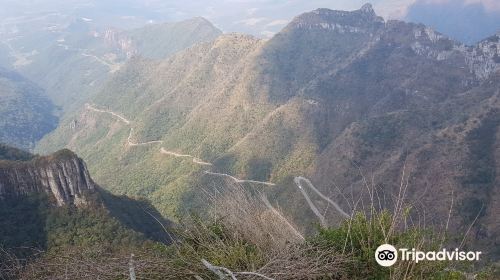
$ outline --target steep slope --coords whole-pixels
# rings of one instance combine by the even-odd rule
[[[24,161],[32,159],[34,156],[28,152],[15,148],[9,146],[4,144],[0,144],[0,160],[19,161]]]
[[[49,132],[56,128],[57,124],[57,119],[54,115],[56,107],[44,95],[43,90],[30,81],[16,73],[0,67],[0,141],[6,143],[22,148],[29,149],[33,148],[36,142]]]
[[[416,209],[432,211],[431,218],[440,221],[447,218],[452,194],[454,198],[452,227],[465,230],[479,213],[479,220],[472,235],[477,242],[497,243],[500,232],[493,221],[498,209],[498,99],[499,39],[494,36],[474,46],[465,46],[424,26],[400,21],[385,21],[376,15],[369,4],[359,10],[350,12],[321,9],[298,16],[281,32],[267,42],[240,35],[224,35],[212,43],[200,44],[163,61],[133,60],[117,74],[94,99],[39,145],[40,152],[68,146],[78,151],[88,160],[92,174],[114,192],[149,196],[162,211],[169,213],[196,206],[197,198],[212,185],[222,183],[226,180],[246,183],[266,191],[308,231],[315,215],[302,195],[302,176],[310,177],[314,189],[331,197],[339,210],[318,194],[311,199],[325,214],[327,222],[334,223],[351,211],[359,196],[365,204],[376,195],[366,189],[366,183],[373,184],[380,198],[378,205],[393,208],[403,176],[409,183],[405,201]]]
[[[200,17],[178,22],[148,25],[145,27],[130,31],[124,32],[135,46],[136,52],[142,56],[149,58],[160,59],[168,57],[177,52],[199,43],[212,41],[223,33],[205,19]]]
[[[161,63],[136,58],[119,72],[102,90],[112,92],[123,91],[123,99],[117,100],[114,95],[99,95],[93,105],[86,106],[61,127],[47,143],[53,147],[67,145],[79,150],[81,155],[99,153],[86,159],[90,166],[98,166],[100,162],[116,167],[120,176],[106,176],[107,168],[99,168],[91,170],[94,177],[103,179],[100,183],[112,190],[131,195],[146,195],[156,200],[163,210],[177,208],[178,201],[192,177],[189,173],[202,170],[205,166],[193,162],[192,158],[178,157],[160,152],[160,143],[155,142],[144,145],[130,145],[160,140],[165,133],[175,127],[182,128],[182,123],[189,120],[190,111],[204,103],[213,95],[219,95],[219,100],[224,100],[228,94],[233,80],[243,79],[235,74],[225,75],[230,69],[241,68],[251,60],[246,57],[262,43],[258,40],[247,36],[235,35],[225,35],[213,42],[194,46],[192,51],[183,52]],[[218,127],[220,133],[227,129],[222,125],[231,126],[228,118],[219,126],[215,123],[202,127],[211,119],[205,119],[199,126],[209,132],[210,128]],[[244,136],[245,126],[251,126],[250,120],[245,120],[244,115],[240,115],[239,119],[244,121],[239,137]],[[196,141],[191,141],[189,137],[183,137],[178,145],[197,145]],[[165,146],[168,150],[184,155],[182,148]],[[209,155],[192,153],[196,158],[205,159]],[[154,112],[143,109],[150,106],[155,108]],[[141,79],[148,79],[152,83],[143,83]],[[135,184],[141,184],[143,188],[135,188]],[[253,108],[257,113],[262,108]],[[207,148],[207,153],[216,153]],[[176,83],[182,85],[176,90]],[[171,92],[167,95],[163,94],[166,90]],[[162,192],[170,193],[165,197]],[[99,137],[94,133],[99,130]],[[98,146],[91,147],[98,141]],[[150,80],[149,75],[156,77]],[[221,142],[227,140],[220,137]],[[132,120],[131,116],[138,116]]]
[[[28,158],[25,153],[14,148],[2,145],[1,154],[2,159],[8,157],[12,160],[0,160],[0,246],[18,255],[34,253],[36,249],[55,251],[73,247],[87,249],[96,246],[111,246],[108,250],[117,250],[146,244],[148,239],[165,242],[169,240],[158,221],[162,221],[168,227],[168,222],[162,219],[160,215],[144,201],[137,201],[129,198],[113,196],[98,187],[90,177],[84,162],[69,150],[63,150],[46,157],[32,156]]]
[[[47,157],[36,158],[27,162],[3,162],[0,171],[1,182],[0,187],[0,199],[7,199],[33,193],[44,193],[59,206],[68,205],[72,205],[79,206],[88,204],[88,200],[84,197],[95,191],[95,185],[89,175],[86,167],[82,160],[68,150],[64,150]]]

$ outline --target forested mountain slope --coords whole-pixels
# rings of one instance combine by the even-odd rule
[[[46,134],[56,128],[57,124],[57,118],[54,114],[56,109],[50,100],[44,95],[44,91],[39,87],[19,74],[15,72],[0,68],[0,142],[11,144],[20,148],[29,149],[34,148],[34,144]]]
[[[475,224],[472,236],[477,243],[498,244],[500,229],[494,221],[500,210],[498,125],[500,113],[499,94],[500,44],[498,34],[474,46],[465,46],[422,25],[397,21],[383,21],[368,4],[359,10],[350,12],[321,9],[298,16],[283,30],[268,41],[237,34],[225,35],[210,43],[199,44],[164,60],[154,61],[138,58],[132,60],[116,74],[92,100],[64,122],[39,144],[38,150],[43,152],[65,147],[76,150],[85,158],[94,177],[113,192],[148,196],[164,213],[172,214],[195,203],[197,195],[204,194],[205,187],[220,182],[219,178],[255,180],[248,183],[267,192],[307,230],[316,222],[293,178],[306,175],[320,191],[335,199],[348,214],[359,196],[366,199],[376,197],[366,187],[367,182],[375,187],[381,206],[392,208],[402,182],[408,182],[407,201],[416,208],[423,209],[437,221],[446,220],[453,195],[452,228],[466,230],[477,215],[480,222]],[[339,221],[339,212],[330,209],[329,220]],[[314,199],[323,210],[329,208],[318,198]]]

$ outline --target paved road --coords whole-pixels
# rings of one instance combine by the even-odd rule
[[[244,180],[236,178],[228,174],[222,173],[218,173],[209,171],[205,171],[205,173],[210,175],[226,177],[231,179],[238,183],[252,183],[266,185],[271,186],[275,186],[276,184],[269,182],[258,181],[252,180]]]
[[[87,52],[87,50],[79,48],[74,48],[62,43],[63,42],[60,42],[56,45],[65,49],[65,50],[74,51],[78,52],[81,56],[88,57],[92,58],[103,65],[104,65],[108,67],[111,73],[113,73],[119,70],[121,66],[121,64],[117,63],[111,63],[93,54]]]
[[[312,201],[307,193],[303,187],[301,186],[300,181],[297,180],[298,177],[297,176],[294,180],[294,181],[298,187],[304,197],[310,208],[313,212],[318,218],[322,226],[326,227],[327,225],[325,217],[323,216],[319,210]]]
[[[128,124],[132,123],[127,119],[121,115],[109,110],[104,110],[96,108],[92,105],[88,103],[85,104],[85,105],[87,109],[92,110],[97,112],[106,113],[110,114],[116,117],[120,120],[127,124]]]
[[[203,160],[191,155],[185,154],[181,154],[171,151],[166,150],[165,148],[161,147],[160,149],[160,153],[166,155],[177,157],[181,157],[192,158],[192,162],[196,164],[207,166],[212,166],[212,163],[203,161]],[[271,186],[275,186],[275,184],[270,182],[265,182],[253,180],[245,180],[236,178],[228,174],[205,171],[205,173],[210,175],[227,177],[233,180],[238,183],[252,183],[266,185]],[[129,126],[132,122],[120,114],[119,114],[110,110],[99,109],[92,105],[88,103],[85,105],[87,109],[97,112],[110,114]],[[139,143],[132,141],[133,128],[130,128],[130,132],[126,142],[130,146],[138,146],[156,144],[163,144],[163,141],[159,140]]]
[[[314,186],[310,181],[310,180],[304,177],[300,176],[294,178],[294,181],[297,186],[305,198],[309,205],[311,209],[320,220],[323,224],[325,220],[324,217],[319,211],[316,206],[312,202],[304,188],[303,183],[302,185],[303,182],[311,189],[323,199],[333,206],[337,211],[339,214],[345,218],[349,218],[351,216],[345,212],[339,205],[329,198],[322,193],[317,189]]]
[[[206,162],[200,159],[190,155],[184,154],[180,154],[170,151],[167,150],[162,147],[160,150],[160,153],[176,157],[181,157],[192,158],[192,162],[196,164],[210,166],[212,165],[212,163]]]
[[[127,141],[129,146],[140,146],[154,144],[161,144],[164,142],[160,140],[150,141],[146,142],[138,143],[132,141],[133,128],[130,128],[130,132]]]

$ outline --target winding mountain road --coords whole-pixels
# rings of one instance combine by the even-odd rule
[[[97,112],[106,113],[110,114],[116,117],[123,122],[129,125],[131,122],[127,119],[121,115],[109,110],[104,110],[96,108],[92,105],[88,103],[85,104],[85,105],[87,109]]]
[[[164,142],[160,140],[149,141],[147,142],[137,143],[132,141],[133,128],[130,128],[130,132],[128,137],[127,140],[127,144],[130,146],[141,146],[155,144],[161,144]]]
[[[297,177],[294,180],[305,199],[308,204],[310,208],[313,212],[318,218],[320,222],[321,226],[326,227],[327,225],[325,217],[323,216],[319,210],[312,201],[311,199],[303,187],[296,181]]]
[[[186,154],[181,154],[171,151],[166,150],[165,148],[161,147],[159,152],[162,154],[176,157],[180,157],[191,158],[193,163],[200,165],[207,166],[212,166],[212,163],[204,161],[194,156]],[[120,114],[119,114],[110,110],[98,109],[94,105],[87,103],[85,105],[87,109],[97,112],[110,114],[129,126],[132,122]],[[250,183],[261,184],[271,186],[275,186],[275,183],[257,181],[255,180],[244,180],[236,178],[228,174],[218,173],[207,171],[204,173],[216,176],[221,176],[229,178],[233,180],[238,183]],[[129,135],[127,139],[127,144],[130,146],[141,146],[155,144],[163,144],[163,141],[159,140],[146,142],[138,143],[132,141],[133,128],[131,126]]]
[[[205,171],[206,174],[217,176],[220,176],[229,178],[238,183],[252,183],[265,185],[270,186],[275,186],[276,184],[270,182],[266,182],[253,180],[244,180],[236,178],[228,174],[222,173],[218,173],[209,171]]]
[[[59,42],[56,46],[61,47],[68,51],[73,51],[78,52],[81,56],[86,57],[92,58],[101,64],[109,68],[110,72],[113,73],[119,70],[121,66],[121,64],[117,63],[111,63],[93,54],[89,53],[84,49],[71,47],[61,42]]]
[[[95,59],[95,60],[103,65],[108,67],[110,72],[112,73],[116,72],[120,69],[121,65],[119,64],[114,64],[110,63],[99,57],[95,55],[87,53],[84,51],[80,53],[80,54],[85,57],[89,57]]]
[[[351,217],[339,205],[319,191],[307,178],[300,176],[294,178],[294,182],[306,200],[313,213],[319,218],[321,225],[327,226],[325,217],[315,205],[307,193],[302,183],[304,183],[318,195],[323,199],[333,206],[342,217],[347,218]],[[253,180],[247,180],[239,179],[229,174],[213,172],[205,169],[204,173],[208,175],[219,176],[228,178],[238,183],[249,183],[260,184],[270,186],[275,186],[276,184],[270,182],[266,182]],[[186,154],[181,154],[167,150],[161,146],[160,151],[161,154],[177,157],[191,158],[193,163],[206,166],[212,166],[213,164],[202,160],[194,156]],[[130,126],[131,121],[119,114],[110,110],[99,109],[91,104],[87,103],[85,105],[87,109],[97,112],[110,114],[122,122]],[[133,128],[131,126],[127,142],[129,146],[138,146],[156,144],[163,144],[163,141],[160,140],[138,143],[132,141]],[[286,220],[269,202],[265,197],[264,202],[268,208],[285,220]],[[299,236],[303,238],[298,231],[294,232]],[[290,224],[288,225],[295,230],[295,228]]]
[[[351,216],[345,212],[339,205],[323,194],[317,189],[314,186],[310,181],[310,180],[304,177],[300,176],[294,178],[294,181],[308,203],[311,209],[320,220],[321,224],[325,223],[325,219],[323,215],[320,213],[318,209],[314,204],[305,190],[301,182],[305,182],[307,186],[311,189],[323,199],[333,206],[337,211],[339,214],[345,218],[349,218]]]
[[[206,162],[205,162],[202,160],[193,156],[184,154],[180,154],[170,151],[167,150],[162,147],[160,150],[160,153],[176,157],[181,157],[192,158],[193,163],[201,165],[212,166],[212,163]]]

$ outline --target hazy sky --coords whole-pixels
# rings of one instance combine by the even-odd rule
[[[439,1],[435,0],[433,1],[421,1],[411,6],[408,10],[405,19],[413,22],[420,22],[432,27],[437,30],[465,43],[471,44],[490,36],[499,31],[500,31],[500,0],[477,1],[467,0],[457,0]]]
[[[367,2],[366,0],[209,0],[202,1],[183,0],[0,0],[0,16],[13,16],[23,12],[56,11],[70,12],[83,17],[105,17],[112,14],[116,16],[129,17],[133,16],[156,22],[165,21],[175,21],[198,16],[202,16],[208,19],[225,32],[244,32],[264,37],[269,36],[283,28],[295,15],[318,8],[325,8],[349,10],[357,9]],[[408,19],[428,24],[439,30],[452,33],[455,38],[467,41],[473,41],[484,35],[493,33],[500,28],[500,0],[371,0],[377,13],[388,19]]]

